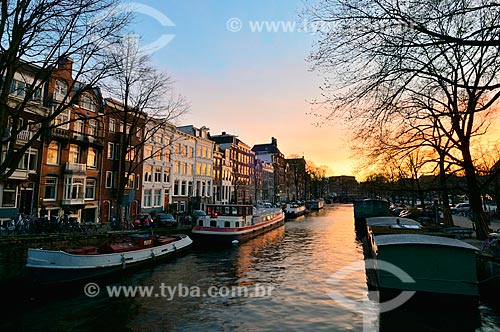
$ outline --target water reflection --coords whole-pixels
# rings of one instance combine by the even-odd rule
[[[0,322],[0,331],[189,331],[363,331],[363,323],[369,318],[367,326],[374,331],[495,331],[500,326],[498,310],[488,304],[482,304],[478,313],[448,313],[424,307],[417,309],[402,309],[380,314],[376,303],[367,302],[366,274],[363,269],[353,271],[336,284],[328,283],[329,278],[343,268],[357,262],[362,262],[363,256],[361,243],[355,240],[352,205],[334,205],[312,215],[288,222],[282,227],[236,247],[221,249],[195,249],[173,260],[113,279],[100,285],[103,291],[107,285],[121,286],[177,286],[181,284],[189,288],[197,285],[203,292],[212,286],[220,287],[264,285],[273,287],[272,295],[263,297],[221,296],[214,297],[178,296],[170,299],[159,296],[111,297],[102,294],[94,298],[84,297],[82,289],[61,290],[50,293],[28,306],[20,306],[9,311]],[[353,310],[333,300],[328,293],[333,291],[364,305],[365,311]]]

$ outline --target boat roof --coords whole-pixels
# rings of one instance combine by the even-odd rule
[[[477,248],[467,243],[460,240],[445,237],[428,235],[416,234],[391,234],[387,235],[378,235],[374,236],[374,240],[377,246],[378,247],[392,245],[412,245],[416,244],[427,245],[441,246],[456,247],[471,250],[477,251]]]
[[[410,225],[421,226],[421,224],[413,219],[393,216],[381,216],[377,217],[370,217],[366,218],[367,225],[370,226],[388,226],[397,225],[397,221],[399,220],[400,224],[403,225]]]

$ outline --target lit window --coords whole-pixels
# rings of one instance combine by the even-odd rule
[[[97,166],[97,150],[92,148],[91,147],[88,151],[87,160],[87,166],[92,168],[96,168]]]
[[[56,165],[59,164],[59,144],[55,142],[51,142],[48,147],[47,152],[47,164],[52,164]]]
[[[80,147],[77,145],[70,144],[69,158],[69,162],[72,163],[79,163],[80,159]]]

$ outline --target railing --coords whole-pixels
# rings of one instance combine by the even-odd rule
[[[20,142],[28,142],[33,136],[33,132],[32,132],[28,130],[22,130],[24,131],[20,131],[17,136],[17,141]]]
[[[62,137],[65,138],[69,138],[70,136],[70,131],[66,129],[58,128],[52,128],[51,133],[52,136]]]
[[[76,172],[80,172],[85,173],[87,165],[86,164],[82,164],[66,162],[65,170],[67,171]]]
[[[63,205],[79,205],[84,204],[84,198],[82,197],[83,198],[78,197],[78,198],[67,199],[63,199],[62,202]]]

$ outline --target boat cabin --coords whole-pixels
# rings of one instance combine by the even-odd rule
[[[251,226],[254,209],[253,205],[207,205],[206,213],[207,217],[198,219],[198,226],[207,227],[230,228],[235,228]]]

